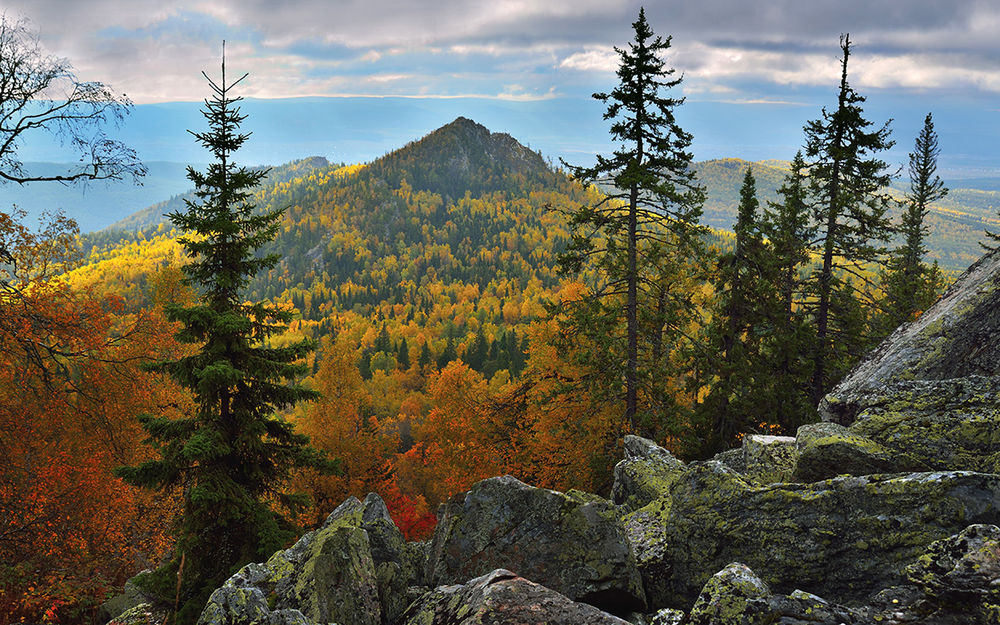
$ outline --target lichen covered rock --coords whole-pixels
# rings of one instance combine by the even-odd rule
[[[308,618],[319,623],[336,622],[342,625],[378,625],[381,617],[375,568],[366,531],[358,527],[344,526],[335,526],[322,531],[313,543],[309,556],[305,561],[301,573],[296,580],[291,593],[280,595],[275,607],[298,609]]]
[[[156,608],[150,603],[143,602],[135,605],[127,609],[110,620],[106,625],[161,625],[168,620],[168,611]]]
[[[611,497],[614,503],[626,506],[630,509],[638,509],[659,498],[668,491],[671,481],[684,470],[685,465],[668,451],[647,439],[632,435],[626,435],[624,439],[625,458],[615,466]]]
[[[889,384],[909,380],[943,380],[976,375],[992,377],[1000,374],[1000,253],[990,253],[971,266],[948,290],[944,296],[912,323],[901,326],[876,349],[871,356],[854,368],[820,404],[819,411],[823,419],[847,425],[853,422],[867,397]]]
[[[753,486],[733,471],[716,462],[696,463],[672,485],[669,496],[625,517],[626,530],[635,551],[650,607],[688,607],[710,577],[730,562],[745,562],[776,591],[786,593],[798,588],[845,603],[860,601],[874,591],[903,582],[902,566],[918,557],[929,544],[959,531],[971,523],[996,523],[1000,518],[1000,476],[966,472],[945,472],[837,478],[814,483]]]
[[[905,569],[909,580],[922,590],[933,613],[940,615],[962,610],[981,617],[981,622],[987,622],[991,615],[995,622],[1000,621],[1000,529],[994,525],[971,525],[958,534],[933,543],[917,561]]]
[[[759,435],[748,435],[743,438],[741,449],[743,456],[743,475],[753,481],[760,484],[766,484],[791,481],[795,469],[797,453],[795,437]]]
[[[852,433],[870,438],[890,450],[896,458],[905,458],[911,465],[916,461],[922,462],[930,470],[965,470],[995,473],[1000,471],[1000,379],[971,376],[963,378],[939,381],[904,381],[887,386],[857,402],[860,412],[850,428]]]
[[[622,614],[645,607],[642,584],[632,552],[613,505],[599,497],[574,491],[566,493],[531,487],[508,475],[479,482],[467,493],[457,495],[441,508],[437,529],[428,555],[427,580],[434,585],[457,584],[502,567],[567,596],[572,600],[590,603],[607,611]]]
[[[794,478],[797,482],[814,482],[842,475],[863,475],[900,472],[919,469],[907,458],[894,456],[893,452],[867,437],[856,433],[838,424],[825,422],[800,426],[796,439],[798,453],[795,461]]]
[[[681,610],[670,608],[663,608],[656,612],[649,621],[649,625],[683,625],[685,618],[685,613]]]
[[[406,625],[527,625],[630,625],[625,621],[587,604],[576,602],[548,588],[518,576],[509,571],[500,569],[474,579],[463,585],[442,586],[426,594],[408,608],[400,621]]]
[[[872,625],[876,623],[893,624],[891,620],[876,621],[871,616],[872,611],[868,609],[855,609],[831,603],[816,595],[797,590],[788,595],[772,595],[768,600],[772,622],[784,625]]]
[[[771,593],[767,585],[748,567],[740,563],[731,563],[710,578],[703,588],[691,610],[688,621],[689,625],[765,625],[772,622],[771,616],[772,612],[768,602]]]
[[[290,548],[276,553],[266,563],[247,565],[212,594],[199,620],[200,625],[303,625],[334,622],[344,625],[377,625],[395,622],[407,605],[407,588],[421,581],[420,553],[410,548],[392,521],[382,499],[370,493],[363,503],[352,496],[331,513],[319,529],[306,534]]]
[[[248,564],[212,593],[198,621],[198,625],[243,625],[263,623],[267,622],[270,611],[265,593],[261,586],[267,579],[269,572],[265,566],[258,564]]]
[[[151,604],[153,598],[144,593],[135,582],[135,577],[126,581],[121,593],[110,598],[101,605],[101,621],[106,622],[115,619],[120,615],[138,606],[145,604]],[[148,573],[148,570],[139,574]]]

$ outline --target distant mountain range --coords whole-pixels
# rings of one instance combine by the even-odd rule
[[[367,359],[361,371],[395,371],[406,341],[413,360],[424,351],[440,365],[465,354],[467,364],[491,375],[501,369],[516,375],[523,366],[529,325],[544,314],[543,302],[552,300],[560,283],[555,257],[569,239],[564,217],[557,211],[597,200],[599,196],[551,168],[542,156],[503,133],[493,133],[467,118],[461,118],[365,166],[335,166],[315,157],[272,170],[270,179],[257,190],[252,201],[262,210],[285,208],[280,233],[262,252],[280,255],[278,266],[258,276],[249,286],[248,298],[291,302],[301,316],[291,331],[316,338],[338,335],[350,336]],[[91,284],[120,295],[133,307],[149,301],[154,275],[183,260],[176,233],[156,215],[181,205],[182,196],[123,221],[139,231],[106,230],[86,236],[87,261],[69,275],[74,284]],[[381,330],[388,338],[372,341]]]
[[[150,172],[142,188],[123,183],[92,183],[81,197],[75,188],[52,184],[8,185],[0,187],[4,203],[16,204],[34,216],[44,210],[63,209],[78,221],[83,232],[105,229],[130,230],[149,228],[164,221],[164,214],[183,208],[184,198],[190,198],[190,184],[186,177],[186,165],[166,162],[148,163]],[[1000,178],[981,177],[950,181],[951,193],[937,204],[928,219],[930,257],[949,269],[962,269],[978,258],[984,229],[1000,230]],[[751,163],[740,159],[726,158],[698,162],[694,166],[707,193],[703,223],[718,229],[730,229],[735,219],[741,181],[747,165],[752,165],[761,202],[776,201],[778,188],[787,172],[788,162],[768,159]],[[458,178],[448,179],[441,172],[447,171],[456,149],[469,138],[455,135],[450,146],[439,146],[437,153],[446,161],[412,164],[408,170],[411,181],[434,178],[446,186],[440,190],[453,197],[460,189],[476,189],[489,182],[477,179],[487,170],[463,172]],[[314,170],[335,169],[340,166],[318,156],[299,160],[273,168],[264,185],[273,185],[303,177]],[[509,144],[495,149],[491,155],[521,150],[530,155],[534,167],[549,169],[544,158],[507,135],[509,139]],[[385,171],[406,149],[372,162],[367,169]],[[58,169],[59,165],[35,162],[32,167],[41,172]],[[476,126],[461,116],[468,124],[456,123],[444,126],[460,133],[462,128]],[[436,131],[413,145],[441,140],[441,133]],[[901,197],[905,189],[905,180],[898,180],[891,191]],[[488,160],[492,153],[475,155]]]

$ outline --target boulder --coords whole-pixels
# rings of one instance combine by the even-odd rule
[[[718,453],[711,460],[719,463],[735,471],[754,484],[766,484],[790,481],[793,476],[797,454],[795,437],[748,434],[742,438],[741,446]]]
[[[480,481],[467,493],[456,495],[440,508],[438,524],[428,556],[427,579],[433,585],[456,584],[504,568],[562,594],[575,601],[590,603],[606,611],[621,614],[644,609],[645,599],[635,559],[618,518],[618,511],[611,503],[597,496],[574,491],[565,493],[528,486],[509,475]]]
[[[685,465],[668,451],[650,440],[632,435],[625,435],[624,440],[625,458],[615,466],[611,497],[614,503],[626,506],[630,509],[638,509],[657,499],[667,492],[670,482],[685,469]]]
[[[957,534],[931,544],[917,560],[906,568],[910,583],[883,589],[859,607],[849,607],[833,603],[811,593],[795,590],[787,595],[770,593],[766,584],[747,567],[737,563],[731,564],[709,580],[692,609],[687,623],[691,625],[745,625],[771,623],[786,625],[981,625],[1000,623],[1000,590],[996,581],[1000,578],[1000,528],[992,525],[972,525]]]
[[[649,625],[683,625],[685,618],[685,613],[680,610],[669,608],[663,608],[656,612],[649,621]]]
[[[938,618],[938,622],[944,622],[944,616],[963,611],[980,618],[969,622],[990,622],[990,614],[994,622],[1000,622],[1000,529],[994,525],[971,525],[958,534],[933,543],[917,561],[905,569],[908,579],[920,588],[926,597],[927,611]]]
[[[842,475],[863,475],[900,472],[920,468],[903,458],[895,458],[893,452],[867,437],[853,432],[844,426],[828,422],[803,425],[798,430],[796,440],[797,453],[793,474],[795,480],[799,482],[814,482]]]
[[[312,545],[309,555],[289,592],[277,594],[276,608],[297,609],[317,623],[336,622],[340,625],[378,625],[381,617],[376,574],[367,532],[359,527],[345,526],[334,526],[320,533]]]
[[[772,595],[768,601],[772,622],[784,625],[871,625],[879,622],[871,619],[869,609],[854,609],[831,603],[816,595],[795,589],[790,595]],[[890,625],[894,621],[884,620],[885,625]]]
[[[712,461],[718,462],[739,473],[743,476],[746,471],[745,458],[742,446],[722,451],[711,458]]]
[[[966,472],[944,472],[844,477],[808,484],[752,485],[728,467],[712,462],[695,463],[671,486],[670,495],[624,517],[625,528],[635,551],[650,607],[686,607],[693,602],[708,579],[730,562],[744,562],[775,590],[785,593],[798,588],[842,602],[857,602],[878,590],[904,581],[901,563],[914,560],[932,542],[954,534],[971,523],[996,523],[1000,518],[1000,476]]]
[[[741,448],[743,459],[743,472],[744,476],[759,484],[766,484],[791,481],[797,457],[795,437],[760,435],[748,435],[743,438]]]
[[[942,380],[976,375],[993,377],[1000,374],[1000,253],[989,253],[970,267],[948,290],[943,297],[912,323],[903,325],[879,345],[869,357],[850,371],[821,403],[818,408],[822,419],[848,425],[853,422],[867,397],[889,384],[909,380]]]
[[[383,501],[376,494],[369,494],[363,503],[352,496],[332,512],[319,529],[306,534],[290,548],[276,553],[266,563],[247,565],[212,594],[199,620],[199,625],[299,625],[334,622],[344,625],[376,625],[396,622],[407,605],[407,588],[420,582],[422,552],[409,547],[392,521]]]
[[[492,625],[629,625],[628,622],[606,613],[588,604],[576,602],[554,591],[505,570],[499,569],[460,585],[443,586],[427,593],[407,609],[400,622],[406,625],[477,625],[485,623]]]
[[[850,427],[851,432],[874,440],[911,466],[919,461],[930,470],[965,470],[995,473],[1000,471],[1000,379],[977,376],[938,381],[907,381],[891,384],[857,402],[860,411]]]
[[[134,577],[126,581],[121,593],[109,599],[101,604],[101,622],[107,622],[136,607],[145,604],[151,604],[156,601],[145,593],[135,584]],[[150,572],[148,570],[140,573],[140,575]]]
[[[127,609],[110,620],[106,625],[161,625],[167,621],[169,617],[169,612],[164,609],[155,607],[152,603],[139,603]]]
[[[689,625],[766,625],[772,622],[771,615],[772,611],[768,603],[771,593],[767,585],[748,567],[740,563],[731,563],[710,578],[703,588],[691,610],[688,621]]]
[[[199,625],[247,625],[267,622],[270,612],[267,595],[263,589],[270,573],[266,566],[259,564],[248,564],[212,593],[198,621]]]

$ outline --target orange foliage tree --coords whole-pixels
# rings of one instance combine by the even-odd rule
[[[313,500],[313,522],[318,522],[344,499],[352,495],[362,497],[368,492],[376,490],[385,478],[385,459],[397,445],[397,439],[382,427],[377,418],[369,414],[371,399],[364,387],[357,365],[355,351],[345,338],[324,340],[322,347],[323,357],[313,385],[323,395],[296,417],[297,430],[308,435],[313,446],[340,460],[340,472],[336,475],[321,475],[314,471],[301,472],[295,479],[297,487],[310,494]]]
[[[157,501],[111,477],[111,469],[140,455],[140,437],[131,417],[137,411],[181,401],[171,387],[137,370],[137,363],[168,347],[169,331],[152,315],[124,315],[120,298],[99,297],[90,292],[74,290],[57,277],[74,258],[75,224],[58,216],[34,232],[23,225],[16,214],[0,214],[0,245],[7,252],[0,280],[0,452],[0,623],[22,620],[70,622],[91,619],[104,594],[137,571],[151,565],[168,546],[165,532],[172,511],[170,501]]]

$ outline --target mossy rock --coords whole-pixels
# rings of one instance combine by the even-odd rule
[[[143,592],[135,582],[135,577],[127,580],[121,593],[114,596],[101,604],[101,614],[102,622],[107,622],[136,607],[145,604],[151,604],[155,603],[154,598]],[[149,573],[149,571],[145,571],[139,575]]]
[[[914,322],[900,327],[847,375],[820,404],[818,409],[823,420],[850,425],[863,408],[867,398],[889,385],[908,380],[945,380],[969,376],[1000,376],[1000,256],[1000,252],[987,254],[960,276],[941,299],[927,310]]]
[[[500,569],[471,580],[462,585],[441,586],[425,594],[408,608],[401,620],[402,625],[479,625],[487,623],[491,625],[630,625],[625,621],[585,603],[575,602],[552,590],[505,570]]]
[[[371,554],[367,532],[359,527],[337,526],[324,529],[313,544],[312,552],[306,561],[290,596],[285,596],[278,599],[277,607],[298,609],[308,618],[318,623],[336,622],[342,625],[378,625],[381,619],[375,564]]]
[[[1000,604],[1000,588],[996,585],[1000,577],[1000,528],[994,525],[970,525],[958,534],[933,543],[916,562],[907,567],[906,574],[910,581],[920,587],[937,609],[954,609],[961,606],[985,612],[985,606]]]
[[[853,432],[841,425],[832,423],[818,423],[801,426],[798,431],[796,441],[798,452],[794,469],[794,479],[799,482],[814,482],[842,475],[865,475],[881,473],[896,473],[909,470],[928,469],[905,457],[897,457],[893,452],[867,437]]]
[[[797,454],[796,439],[792,437],[761,435],[746,435],[742,441],[741,450],[743,457],[743,476],[758,484],[767,484],[792,481],[796,464]]]
[[[439,511],[439,522],[428,556],[427,581],[436,585],[460,583],[499,568],[506,569],[567,596],[572,600],[587,602],[607,611],[622,614],[645,607],[642,585],[634,557],[619,521],[619,511],[608,501],[594,495],[577,492],[566,493],[531,487],[509,476],[481,480],[468,492],[454,497]]]
[[[212,593],[198,620],[198,625],[249,625],[267,622],[270,612],[266,591],[262,587],[270,574],[265,566],[258,564],[248,564]]]
[[[614,467],[614,480],[611,492],[611,498],[614,503],[625,506],[628,510],[636,510],[661,497],[668,492],[670,485],[675,478],[684,471],[685,465],[666,450],[650,440],[627,434],[624,439],[625,458]]]
[[[744,562],[777,592],[787,593],[798,588],[848,605],[861,601],[871,593],[904,581],[902,567],[917,558],[930,543],[954,534],[971,523],[996,523],[1000,518],[1000,476],[966,472],[945,472],[843,477],[807,484],[753,485],[718,462],[696,463],[672,486],[669,496],[625,517],[625,528],[637,557],[650,608],[687,608],[711,576],[731,562]]]
[[[669,608],[663,608],[656,612],[649,621],[649,625],[682,625],[685,621],[686,617],[685,613],[681,610]]]
[[[689,625],[766,625],[773,622],[772,613],[768,601],[771,593],[767,585],[747,566],[739,562],[730,564],[710,578],[703,588],[691,610],[688,620]]]
[[[1000,380],[978,376],[940,381],[909,381],[890,385],[865,399],[861,412],[849,429],[852,433],[874,440],[896,456],[923,463],[930,470],[966,470],[995,473],[1000,471]]]
[[[152,603],[140,603],[131,607],[119,614],[109,621],[107,625],[161,625],[169,619],[167,609],[157,608]]]
[[[200,619],[203,625],[250,625],[259,621],[275,625],[296,625],[303,622],[316,623],[338,622],[342,625],[377,625],[396,621],[408,604],[407,588],[422,582],[423,548],[408,546],[389,515],[384,503],[376,494],[369,494],[363,502],[352,496],[331,513],[320,528],[304,535],[290,548],[276,553],[265,563],[248,565],[213,594]]]

